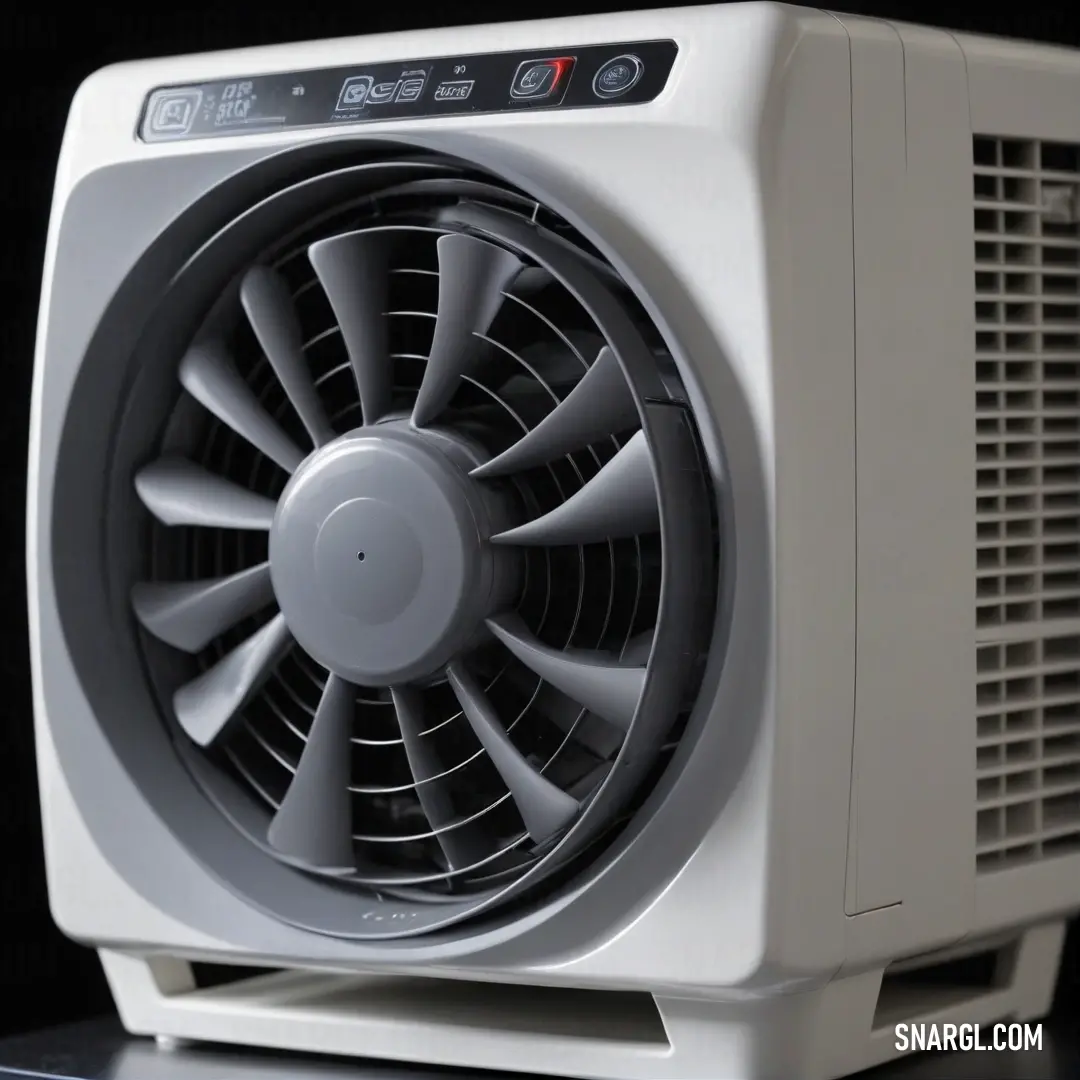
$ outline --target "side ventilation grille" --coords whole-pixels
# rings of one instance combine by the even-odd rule
[[[977,866],[982,872],[1080,850],[1080,146],[980,136],[974,139],[974,188],[977,433]]]

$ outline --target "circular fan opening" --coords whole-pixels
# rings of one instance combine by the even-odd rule
[[[603,257],[564,221],[518,190],[461,163],[427,157],[394,162],[394,180],[299,223],[237,269],[178,358],[175,402],[158,444],[132,478],[146,518],[145,560],[130,595],[145,662],[182,756],[217,809],[268,857],[302,875],[352,891],[368,903],[441,905],[440,926],[551,890],[593,860],[643,802],[680,736],[708,647],[717,601],[716,510],[674,364],[640,304]],[[231,226],[207,246],[228,246]]]

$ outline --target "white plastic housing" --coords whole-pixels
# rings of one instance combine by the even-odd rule
[[[652,296],[689,351],[695,389],[723,422],[730,379],[747,402],[761,474],[732,452],[729,475],[734,506],[761,504],[765,528],[756,557],[767,560],[771,596],[736,589],[736,619],[769,621],[767,706],[736,721],[752,734],[744,765],[715,823],[689,862],[640,909],[576,947],[549,954],[512,950],[404,971],[382,966],[360,979],[350,946],[284,928],[213,881],[204,885],[260,950],[179,922],[146,901],[97,849],[64,778],[52,737],[40,630],[42,334],[36,380],[30,487],[29,567],[38,756],[52,913],[66,934],[100,948],[123,1019],[133,1032],[592,1077],[839,1076],[896,1054],[878,1006],[884,970],[894,960],[1001,936],[1017,949],[1007,981],[944,1012],[931,1004],[911,1019],[982,1020],[1040,1015],[1048,1007],[1065,916],[1080,905],[1080,809],[1026,860],[991,872],[977,854],[978,762],[977,646],[998,647],[1000,638],[977,627],[975,265],[973,136],[1080,145],[1080,60],[1074,53],[768,4],[736,5],[401,34],[118,65],[95,74],[78,91],[60,156],[40,323],[47,326],[57,235],[72,192],[90,174],[149,156],[216,155],[262,143],[279,147],[326,137],[322,131],[146,145],[132,136],[146,94],[159,85],[400,58],[673,37],[680,49],[668,88],[652,105],[381,124],[388,131],[460,130],[549,164],[566,192],[605,207],[597,231],[648,288],[662,265],[683,294]],[[395,998],[392,979],[406,975],[566,989],[633,990],[652,996],[661,1035],[639,1039],[621,1001],[598,993],[584,1029],[578,1004],[527,998],[529,1022],[507,1020],[507,995],[476,989],[476,1013],[458,1020],[422,1003],[445,983]],[[299,969],[275,983],[195,993],[186,961],[198,958]],[[1077,618],[1009,634],[1035,644],[1080,633]],[[709,783],[716,762],[692,762],[685,783]],[[201,875],[199,865],[177,848],[176,874]],[[735,636],[729,666],[752,666]],[[717,724],[740,702],[735,693],[716,705]],[[1080,774],[1062,773],[1066,794],[1080,792]],[[699,318],[679,321],[685,303]]]

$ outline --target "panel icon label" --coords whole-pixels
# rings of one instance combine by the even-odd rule
[[[146,128],[150,136],[163,138],[184,136],[190,131],[202,101],[202,91],[198,89],[160,91],[152,97],[148,107]]]
[[[336,111],[343,111],[362,108],[366,104],[374,79],[370,76],[354,76],[345,80],[339,93]]]
[[[379,83],[372,86],[367,96],[367,102],[372,105],[381,104],[387,104],[393,101],[395,93],[400,85],[399,81],[388,81]]]
[[[467,100],[472,92],[475,80],[452,80],[440,83],[436,88],[433,95],[434,101],[455,101],[459,102]]]
[[[513,99],[534,101],[548,99],[563,89],[567,81],[567,77],[574,64],[573,58],[569,57],[529,60],[519,64],[511,85],[510,94]]]
[[[410,103],[419,100],[423,93],[426,84],[427,72],[423,70],[403,72],[400,80],[395,98],[395,103]]]

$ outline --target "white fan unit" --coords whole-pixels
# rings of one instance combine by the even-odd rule
[[[1066,919],[1080,906],[1080,67],[1076,53],[770,4],[736,5],[412,33],[125,64],[96,73],[77,92],[61,154],[47,253],[33,399],[28,554],[37,744],[52,913],[65,934],[98,949],[125,1026],[146,1035],[590,1078],[837,1077],[896,1056],[894,1023],[1031,1020],[1049,1009]]]

